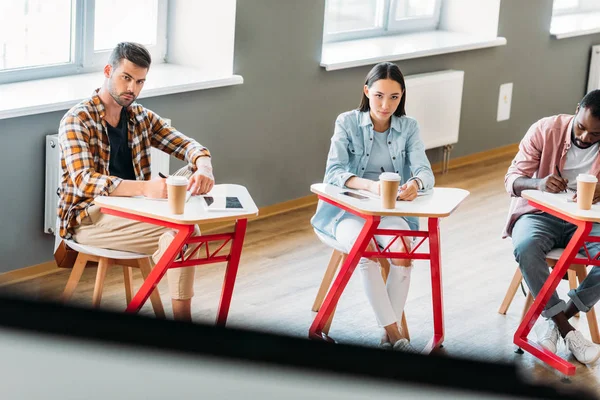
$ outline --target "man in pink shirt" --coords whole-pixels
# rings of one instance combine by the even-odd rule
[[[530,206],[520,195],[523,190],[533,189],[556,193],[567,191],[576,193],[576,176],[581,173],[590,173],[600,178],[600,90],[594,90],[586,95],[577,106],[575,115],[560,115],[544,118],[532,125],[520,144],[518,153],[512,162],[505,177],[505,187],[509,194],[514,197],[503,237],[512,236],[515,258],[532,293],[536,296],[549,276],[549,268],[546,262],[546,254],[554,248],[565,248],[577,226]],[[554,293],[541,315],[547,319],[547,326],[543,333],[538,335],[538,342],[552,352],[556,352],[559,337],[563,338],[567,347],[580,362],[588,364],[600,359],[600,347],[588,340],[568,322],[578,312],[588,312],[600,298],[600,267],[593,267],[588,276],[576,289],[568,293],[570,299],[567,304]],[[590,254],[600,253],[600,243],[587,243]],[[600,224],[594,224],[591,235],[600,236]],[[600,201],[600,184],[594,195],[594,203]]]

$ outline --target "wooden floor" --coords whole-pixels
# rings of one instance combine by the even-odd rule
[[[499,315],[497,311],[516,267],[510,241],[500,239],[510,199],[504,190],[503,179],[510,159],[499,159],[451,171],[445,176],[437,177],[436,186],[457,187],[469,190],[471,195],[455,214],[441,222],[442,256],[446,337],[441,353],[464,358],[517,363],[523,375],[533,380],[561,385],[561,376],[528,354],[515,355],[512,338],[518,324],[525,298],[519,291],[507,315]],[[315,207],[312,207],[250,223],[229,316],[230,325],[305,338],[313,315],[310,309],[330,255],[330,250],[316,238],[309,223]],[[363,291],[360,277],[355,273],[340,301],[330,334],[340,342],[376,347],[380,337],[380,331]],[[430,277],[427,263],[417,260],[406,310],[413,346],[421,349],[432,336],[432,319]],[[222,263],[198,268],[195,286],[196,295],[193,301],[193,317],[195,321],[214,322],[224,270]],[[61,272],[17,284],[14,289],[42,299],[58,297],[65,285],[69,271]],[[102,307],[124,310],[125,300],[121,270],[116,268],[108,274]],[[598,366],[587,367],[576,362],[561,345],[558,352],[577,365],[577,373],[571,380],[571,385],[582,385],[600,394],[600,371]],[[96,269],[89,268],[85,273],[72,301],[84,305],[90,305]],[[162,281],[160,290],[167,312],[171,310],[166,284]],[[585,318],[575,319],[583,334],[589,337]],[[563,297],[568,289],[565,282],[558,290]],[[142,313],[151,314],[150,306],[145,306]],[[140,279],[138,274],[135,280],[139,288]]]

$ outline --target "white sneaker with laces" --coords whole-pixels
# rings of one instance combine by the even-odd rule
[[[411,353],[418,353],[418,351],[412,347],[409,341],[405,338],[404,338],[395,342],[392,348],[395,351],[399,351]]]
[[[541,334],[537,332],[538,339],[537,343],[548,350],[553,353],[557,353],[557,347],[558,341],[560,336],[558,328],[554,322],[550,319],[548,319],[546,327],[542,330]]]
[[[586,339],[579,331],[573,330],[566,335],[565,342],[567,348],[574,356],[578,361],[584,364],[591,364],[600,358],[600,347],[592,342]]]

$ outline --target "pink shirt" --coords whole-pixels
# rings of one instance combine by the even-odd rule
[[[530,213],[540,213],[538,209],[528,204],[527,200],[516,196],[513,189],[514,181],[520,177],[535,178],[544,178],[549,175],[556,173],[556,165],[562,172],[566,159],[566,155],[571,145],[571,132],[574,115],[558,115],[544,118],[532,125],[519,145],[519,151],[513,160],[505,176],[505,187],[508,193],[513,197],[506,226],[503,233],[503,238],[511,235],[514,224],[520,216]],[[600,179],[600,156],[595,160],[589,173],[595,175]]]

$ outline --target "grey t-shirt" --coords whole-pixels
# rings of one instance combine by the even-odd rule
[[[567,153],[565,162],[562,173],[563,178],[568,179],[568,189],[576,190],[577,186],[576,177],[580,174],[588,174],[593,164],[598,157],[599,148],[599,144],[597,143],[586,149],[581,149],[572,144]]]
[[[369,157],[363,178],[375,181],[379,181],[379,175],[382,173],[381,168],[383,168],[385,172],[395,172],[387,142],[387,138],[390,132],[389,128],[385,133],[373,131],[374,137],[371,153],[367,156]]]

